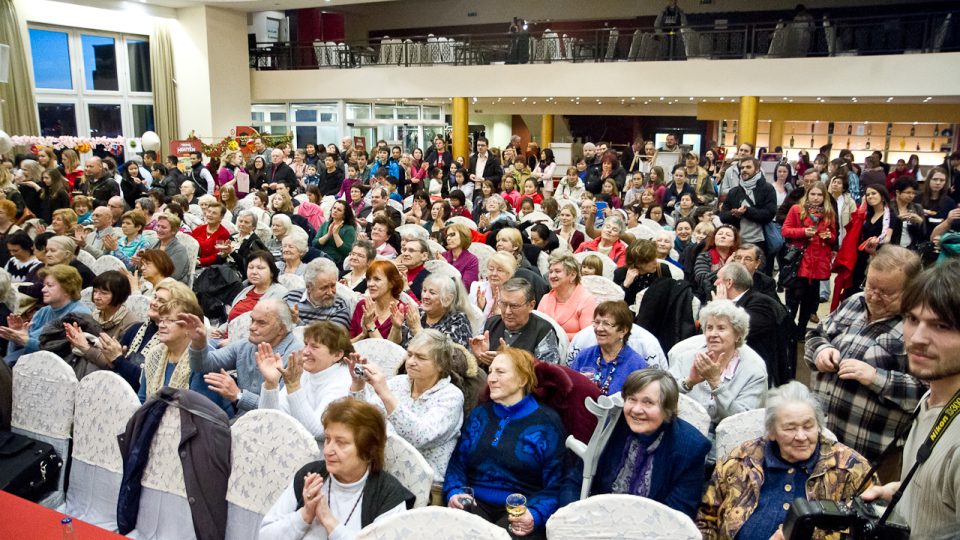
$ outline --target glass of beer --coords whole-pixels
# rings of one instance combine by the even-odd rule
[[[515,493],[508,496],[505,502],[506,510],[509,516],[516,518],[523,516],[527,512],[526,505],[527,500],[524,495]],[[518,532],[511,523],[511,530],[516,534]]]

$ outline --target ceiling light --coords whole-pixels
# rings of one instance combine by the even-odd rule
[[[719,101],[723,101],[726,99],[723,97],[718,98],[721,100]]]
[[[537,101],[533,101],[532,104],[535,104],[533,105],[537,104]]]
[[[597,104],[600,105],[602,105],[602,102],[598,100]]]
[[[520,101],[525,102],[527,101],[527,98],[525,97]]]
[[[694,102],[695,98],[691,96],[690,98],[689,96],[689,100]]]
[[[631,101],[635,101],[636,99],[636,97],[631,97],[631,99],[630,97]]]
[[[660,97],[659,100],[662,101],[666,98],[663,97]]]

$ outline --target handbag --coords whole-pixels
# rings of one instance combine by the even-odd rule
[[[51,444],[33,439],[26,436],[3,430],[0,434],[0,490],[37,503],[48,493],[54,491],[57,487],[63,462]]]
[[[792,287],[796,282],[798,278],[798,272],[803,258],[803,254],[806,246],[802,247],[791,244],[787,246],[782,258],[778,278],[778,285],[786,289]]]
[[[778,253],[784,245],[785,241],[782,235],[780,226],[774,219],[763,225],[762,231],[767,250],[767,255],[773,255]],[[750,202],[751,206],[756,207],[756,204],[744,189],[744,197]]]

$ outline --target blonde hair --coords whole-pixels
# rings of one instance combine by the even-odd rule
[[[518,265],[517,259],[513,255],[502,252],[496,252],[488,258],[487,264],[489,265],[494,264],[508,271],[511,276],[516,273]]]

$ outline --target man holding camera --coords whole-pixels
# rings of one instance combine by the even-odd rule
[[[913,420],[904,449],[901,481],[871,488],[864,493],[864,499],[871,500],[879,498],[896,503],[897,492],[905,485],[897,509],[911,527],[911,538],[955,538],[960,517],[960,424],[955,417],[960,415],[960,262],[950,262],[925,271],[907,285],[902,298],[903,330],[910,373],[929,384],[929,391],[922,397],[917,415]],[[928,455],[925,461],[917,455]]]

